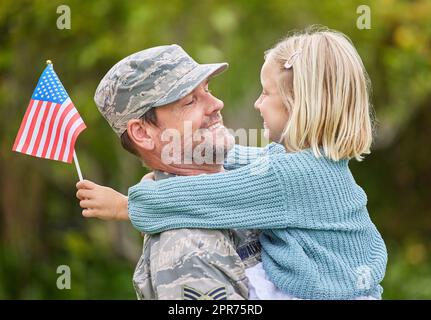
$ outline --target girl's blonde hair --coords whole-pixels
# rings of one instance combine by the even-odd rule
[[[330,159],[335,160],[355,158],[360,161],[363,154],[369,154],[372,141],[372,127],[370,115],[371,107],[369,99],[370,82],[361,59],[348,37],[337,31],[312,27],[304,32],[287,37],[265,53],[265,59],[271,59],[280,67],[281,75],[278,80],[279,91],[283,102],[288,110],[289,117],[282,135],[282,139],[288,151],[297,151],[311,147],[316,156],[321,156],[321,150]]]

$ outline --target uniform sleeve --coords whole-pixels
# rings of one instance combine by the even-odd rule
[[[156,299],[155,292],[153,286],[151,275],[151,270],[150,255],[151,251],[150,249],[151,245],[155,242],[155,238],[159,238],[159,235],[151,236],[147,234],[144,236],[143,251],[135,269],[132,280],[136,295],[138,300],[152,300]]]
[[[286,199],[277,175],[271,163],[271,157],[267,156],[260,158],[251,164],[236,170],[215,174],[190,177],[178,177],[157,182],[151,181],[145,181],[129,189],[129,200],[128,205],[129,217],[133,225],[139,230],[146,233],[153,233],[171,229],[183,228],[236,229],[274,229],[287,227],[289,223],[286,217]]]
[[[164,232],[160,234],[160,241],[153,244],[151,250],[152,254],[151,269],[152,278],[157,300],[242,300],[248,298],[248,287],[243,265],[234,248],[233,243],[228,235],[228,231],[188,229],[178,229]]]

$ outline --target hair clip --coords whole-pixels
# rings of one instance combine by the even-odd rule
[[[294,52],[287,60],[284,65],[284,68],[289,69],[293,66],[293,64],[295,61],[297,57],[302,51],[303,50],[298,50]]]

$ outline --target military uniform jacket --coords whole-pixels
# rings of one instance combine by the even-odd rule
[[[253,266],[261,260],[260,253],[259,232],[255,230],[220,230],[198,229],[175,229],[156,234],[144,235],[143,252],[136,267],[133,278],[133,283],[138,299],[205,300],[236,300],[248,298],[248,281],[245,274],[245,268]],[[155,171],[156,180],[174,176],[165,174]]]

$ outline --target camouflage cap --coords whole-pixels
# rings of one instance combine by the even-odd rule
[[[184,97],[194,90],[202,81],[223,71],[228,67],[228,63],[204,64],[199,64],[190,57],[180,46],[175,44],[155,47],[135,53],[123,59],[113,66],[103,78],[97,88],[95,94],[94,99],[99,110],[119,137],[127,128],[127,122],[131,119],[139,119],[146,112],[152,108],[165,105],[176,101]]]

